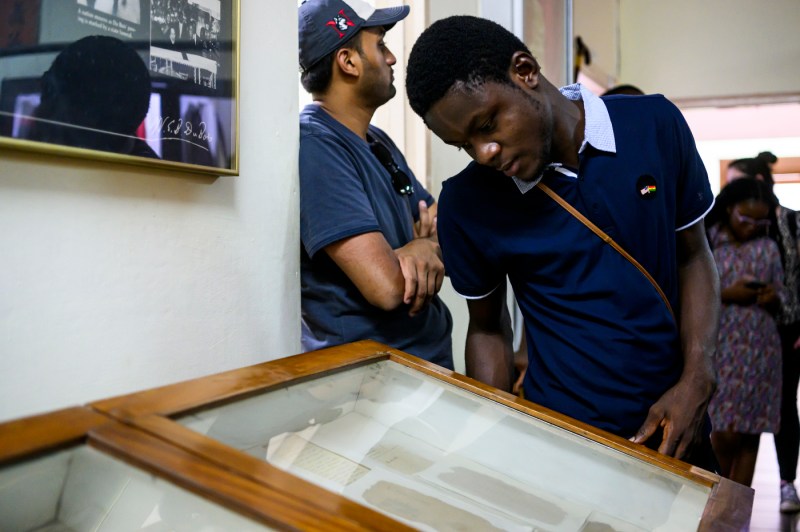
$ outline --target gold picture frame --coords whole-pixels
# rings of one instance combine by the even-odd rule
[[[0,2],[0,148],[4,148],[215,175],[239,175],[239,50],[240,0],[11,0]]]

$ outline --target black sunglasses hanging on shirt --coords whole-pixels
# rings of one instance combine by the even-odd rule
[[[413,185],[410,177],[401,169],[398,166],[393,159],[389,149],[371,135],[367,135],[367,139],[372,152],[382,165],[386,168],[390,175],[392,184],[395,190],[402,195],[411,195],[414,191]]]

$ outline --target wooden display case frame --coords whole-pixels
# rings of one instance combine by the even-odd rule
[[[343,508],[310,504],[307,500],[217,466],[196,453],[191,453],[160,438],[85,407],[73,407],[67,409],[7,422],[0,424],[0,468],[36,459],[46,454],[84,445],[92,447],[137,469],[146,471],[189,492],[270,528],[281,529],[366,531],[396,527],[397,523],[372,510],[354,507],[352,503]],[[353,510],[359,514],[360,520],[349,518]],[[373,526],[364,526],[362,522],[369,522]]]
[[[183,426],[171,418],[245,399],[269,391],[383,360],[389,360],[433,378],[573,433],[709,488],[710,492],[698,529],[702,531],[745,529],[749,522],[753,500],[753,490],[712,473],[654,451],[474,380],[373,341],[363,341],[302,354],[145,391],[94,402],[90,405],[96,410],[163,440],[183,451],[276,492],[290,494],[344,518],[349,523],[359,523],[368,528],[385,529],[407,529],[404,525],[340,495],[328,491],[268,463]]]

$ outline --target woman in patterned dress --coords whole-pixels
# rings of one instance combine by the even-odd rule
[[[781,342],[774,316],[785,294],[780,253],[776,243],[766,236],[777,201],[766,183],[748,177],[733,181],[723,188],[706,220],[709,239],[719,271],[722,303],[718,344],[715,360],[718,382],[718,389],[709,406],[713,429],[711,439],[724,476],[749,486],[752,481],[761,433],[778,431],[780,424],[781,373]]]
[[[780,476],[780,511],[785,513],[800,512],[800,499],[794,485],[796,478],[800,445],[800,418],[797,407],[800,376],[800,212],[778,205],[769,235],[777,243],[781,253],[785,285],[788,295],[776,317],[782,345],[782,389],[780,430],[773,435]],[[727,182],[743,177],[754,177],[765,182],[774,189],[773,166],[779,160],[773,153],[767,151],[759,153],[755,158],[736,159],[728,165]]]

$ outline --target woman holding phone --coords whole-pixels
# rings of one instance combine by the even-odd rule
[[[718,389],[709,406],[713,429],[711,439],[724,476],[748,486],[752,481],[761,433],[778,431],[780,425],[781,371],[781,345],[775,316],[785,295],[780,252],[775,242],[767,236],[777,201],[767,183],[751,178],[740,178],[723,188],[706,220],[709,240],[719,272],[722,302],[717,352],[715,360],[718,382]]]
[[[784,282],[788,295],[776,317],[782,345],[782,389],[780,430],[773,435],[780,476],[780,511],[786,513],[800,512],[800,501],[794,483],[796,479],[800,449],[800,417],[798,413],[798,387],[800,377],[800,212],[778,204],[768,235],[777,243],[781,253],[784,276]],[[772,152],[765,151],[752,158],[736,159],[729,164],[727,174],[728,182],[743,177],[753,177],[765,182],[774,190],[773,167],[779,159]]]

